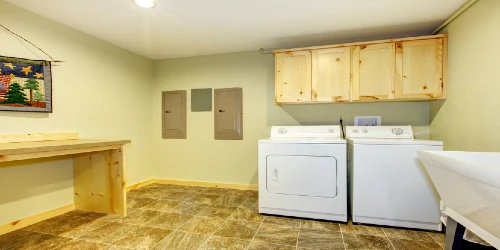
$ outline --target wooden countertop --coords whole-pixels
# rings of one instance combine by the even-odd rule
[[[8,161],[44,157],[48,157],[58,155],[64,155],[81,153],[104,150],[115,147],[118,148],[124,144],[131,143],[131,140],[112,140],[90,139],[76,139],[72,140],[58,140],[50,141],[28,142],[6,143],[0,143],[0,162],[4,161]],[[24,155],[24,157],[10,157],[16,155]],[[53,152],[55,153],[48,153]]]

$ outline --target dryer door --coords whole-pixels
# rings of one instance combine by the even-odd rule
[[[337,196],[337,163],[335,158],[330,156],[301,156],[279,155],[269,155],[266,160],[267,172],[267,188],[268,192],[278,194],[307,196],[331,198]]]

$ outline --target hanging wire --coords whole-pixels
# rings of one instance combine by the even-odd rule
[[[4,25],[0,24],[0,28],[1,27],[13,35],[22,43],[22,41],[18,39],[21,39],[26,42],[28,43],[43,53],[50,58],[52,62],[62,62],[64,61],[56,60],[49,55],[43,50],[34,44],[23,37],[17,34],[6,27]],[[25,45],[29,50],[39,58],[40,58],[38,55]]]
[[[20,38],[5,30],[4,31],[4,32],[9,34],[10,35],[11,35],[17,40],[27,49],[34,54],[37,58],[42,60],[42,59],[39,55],[23,42],[24,41],[20,39]]]

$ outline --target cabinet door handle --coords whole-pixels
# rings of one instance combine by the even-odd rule
[[[273,176],[273,181],[277,181],[278,179],[278,175],[277,177],[278,173],[277,169],[274,169]]]
[[[219,112],[225,112],[225,110],[221,110],[223,109],[219,110]]]
[[[167,110],[168,111],[164,111],[167,113],[171,113],[171,111]]]

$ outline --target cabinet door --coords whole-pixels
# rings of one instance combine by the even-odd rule
[[[312,51],[312,100],[315,101],[341,102],[350,100],[350,89],[351,57],[351,47],[342,47],[344,48],[321,49]]]
[[[396,99],[426,99],[441,98],[443,93],[443,38],[438,39],[422,40],[399,42],[397,43],[396,54],[396,66],[397,70],[396,85]]]
[[[379,44],[355,46],[353,49],[353,67],[352,71],[353,77],[352,96],[352,100],[369,100],[390,99],[394,99],[394,81],[395,77],[394,73],[395,69],[395,43],[385,43],[383,44]]]
[[[311,101],[311,51],[299,51],[293,52],[276,53],[276,83],[275,100],[277,103],[282,102],[296,102]]]

